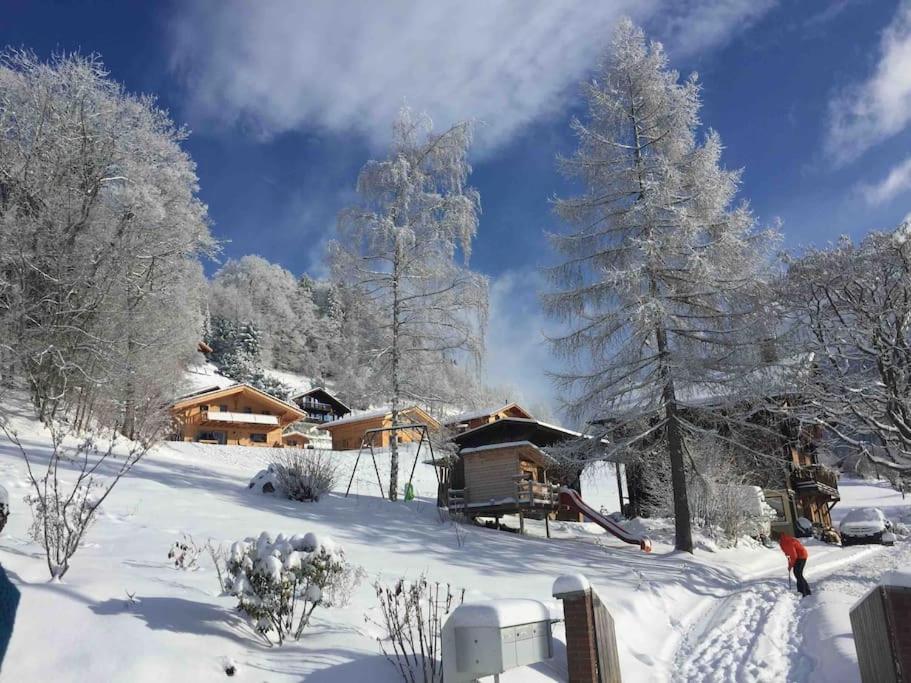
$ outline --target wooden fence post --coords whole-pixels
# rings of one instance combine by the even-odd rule
[[[613,619],[584,576],[578,574],[562,576],[555,581],[552,594],[563,602],[569,683],[622,683]]]
[[[862,683],[911,683],[911,576],[907,576],[899,585],[891,585],[891,580],[886,576],[884,584],[874,588],[849,612],[858,658]]]

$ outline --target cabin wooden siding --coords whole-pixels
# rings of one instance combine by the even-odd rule
[[[333,450],[355,450],[360,448],[365,434],[369,429],[387,428],[392,426],[391,415],[386,414],[339,424],[328,423],[321,428],[331,433]],[[393,434],[397,434],[399,443],[410,443],[419,441],[421,436],[420,432],[416,430],[400,430],[396,432],[382,432],[373,436],[373,444],[374,448],[389,448]],[[426,424],[432,431],[440,428],[433,418],[413,409],[407,409],[400,413],[399,423],[406,422],[414,424]]]
[[[175,440],[189,442],[215,442],[206,435],[224,435],[224,444],[260,447],[283,447],[283,429],[301,416],[296,412],[281,410],[266,398],[251,390],[243,389],[226,394],[233,387],[178,402],[172,410],[172,417],[175,423]],[[205,414],[219,412],[244,413],[275,416],[278,423],[274,425],[225,422],[221,424],[204,423]],[[264,435],[256,440],[253,435]]]
[[[464,458],[465,486],[467,490],[467,503],[486,503],[491,500],[515,497],[517,476],[521,473],[519,447],[506,448],[467,454]]]

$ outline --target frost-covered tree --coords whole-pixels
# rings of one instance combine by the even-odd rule
[[[361,170],[357,184],[359,203],[339,214],[338,239],[329,247],[335,280],[362,291],[369,297],[377,318],[380,346],[374,350],[369,365],[391,404],[393,424],[399,424],[399,412],[405,402],[432,403],[445,399],[449,393],[443,370],[459,362],[480,361],[483,351],[483,333],[487,312],[487,281],[458,262],[467,264],[478,225],[479,193],[466,185],[470,169],[467,156],[471,138],[471,126],[462,122],[441,133],[434,133],[429,118],[404,108],[395,124],[392,148],[387,159],[369,161]],[[397,498],[398,478],[398,446],[393,438],[389,498]]]
[[[810,421],[821,421],[848,446],[871,457],[886,469],[911,475],[911,222],[905,222],[894,232],[874,232],[856,244],[846,237],[829,250],[810,250],[800,258],[790,259],[786,285],[781,295],[788,300],[799,333],[795,340],[804,353],[812,352],[815,368],[802,388],[802,417]]]
[[[583,184],[582,194],[556,202],[556,213],[574,229],[570,233],[553,236],[553,245],[564,261],[550,271],[556,290],[544,297],[547,310],[566,325],[566,333],[553,339],[556,351],[569,361],[570,369],[556,376],[572,417],[593,424],[596,435],[608,438],[614,451],[660,445],[669,454],[677,549],[693,551],[687,492],[687,444],[692,434],[704,431],[687,413],[703,393],[728,393],[755,356],[750,352],[754,314],[750,294],[766,258],[757,249],[753,217],[746,206],[732,208],[741,173],[721,168],[721,141],[713,130],[699,139],[699,88],[695,75],[681,82],[659,43],[647,42],[641,30],[624,20],[619,26],[595,79],[585,85],[589,116],[572,124],[579,141],[577,153],[559,161],[563,171]]]
[[[130,94],[109,78],[99,60],[74,55],[58,57],[45,64],[27,52],[6,51],[0,61],[0,371],[7,383],[25,382],[42,419],[65,416],[76,430],[94,423],[119,429],[132,438],[143,425],[158,425],[188,359],[192,356],[201,331],[204,282],[199,257],[213,249],[205,207],[198,199],[195,165],[181,147],[185,134],[151,98]]]
[[[259,256],[249,255],[237,260],[229,260],[214,276],[210,285],[210,312],[228,320],[253,322],[262,334],[263,346],[261,353],[262,362],[267,366],[299,373],[312,377],[321,376],[326,360],[321,321],[312,296],[310,281],[306,279],[299,280],[286,269]]]

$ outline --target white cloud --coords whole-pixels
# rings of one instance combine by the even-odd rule
[[[868,149],[905,129],[911,121],[911,0],[902,1],[895,16],[881,37],[877,64],[868,79],[852,86],[837,94],[829,103],[829,125],[826,147],[827,152],[837,163],[845,163],[855,159]]]
[[[911,190],[911,156],[909,158],[894,166],[885,177],[879,183],[862,185],[860,189],[867,202],[872,205],[878,205],[888,202],[900,194]]]
[[[490,319],[487,337],[486,380],[489,385],[514,390],[516,394],[502,397],[532,405],[543,405],[553,412],[556,408],[552,383],[545,373],[556,365],[543,333],[554,325],[543,313],[537,297],[543,283],[543,277],[535,270],[512,270],[492,279],[490,290]]]
[[[359,132],[375,143],[386,141],[391,120],[402,103],[430,112],[440,126],[465,118],[480,120],[479,147],[490,149],[506,141],[526,123],[564,106],[559,99],[594,65],[619,15],[626,13],[669,41],[672,52],[678,56],[721,45],[767,10],[772,0],[625,0],[594,2],[528,0],[407,2],[403,0],[332,2],[300,2],[293,0],[224,3],[213,0],[194,0],[178,4],[173,22],[172,67],[184,78],[189,116],[197,123],[247,124],[265,135],[306,127]]]

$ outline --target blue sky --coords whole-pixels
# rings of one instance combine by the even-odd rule
[[[350,200],[358,169],[369,156],[382,153],[393,114],[403,102],[429,112],[440,126],[462,118],[480,119],[471,181],[482,193],[483,216],[471,263],[492,278],[493,311],[488,369],[492,381],[514,385],[517,397],[546,402],[549,392],[543,370],[551,363],[539,332],[548,325],[538,312],[534,291],[541,286],[538,269],[550,261],[544,232],[561,229],[550,213],[549,198],[573,189],[555,170],[554,155],[573,149],[567,121],[579,112],[578,83],[594,64],[618,17],[627,13],[666,45],[677,70],[699,72],[703,85],[703,122],[719,131],[726,146],[725,165],[745,168],[742,193],[763,223],[781,218],[786,247],[796,249],[895,225],[911,211],[911,3],[888,0],[645,0],[607,3],[543,1],[331,2],[55,2],[0,0],[0,44],[29,47],[44,56],[61,49],[100,53],[112,75],[132,90],[155,94],[176,120],[193,130],[186,146],[198,165],[201,190],[227,258],[255,252],[298,273],[321,274],[323,245],[332,235],[336,212]]]

